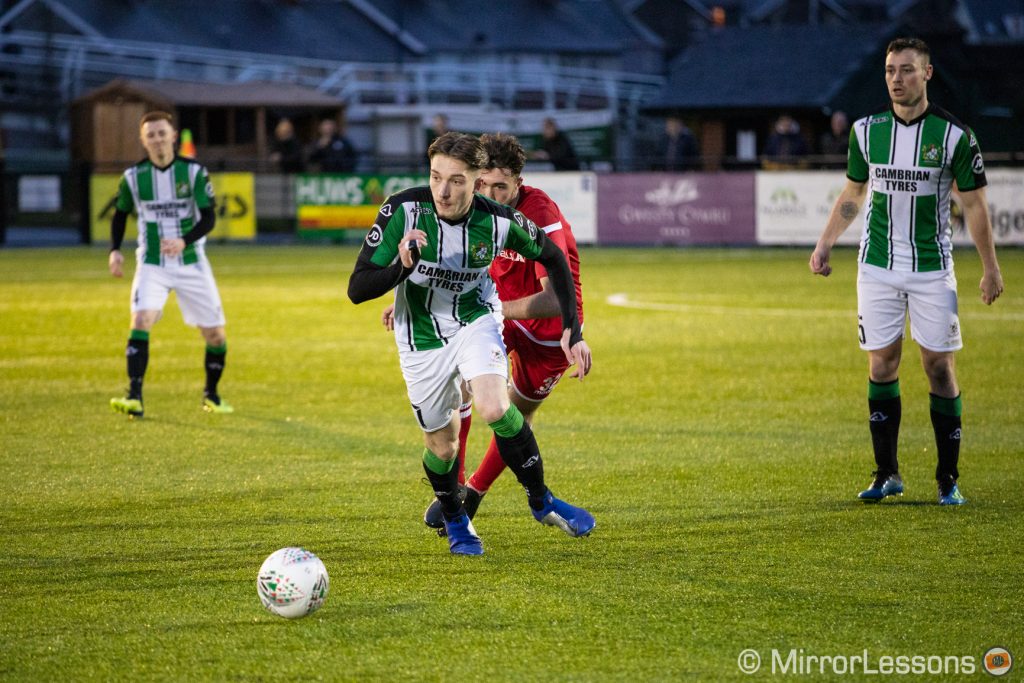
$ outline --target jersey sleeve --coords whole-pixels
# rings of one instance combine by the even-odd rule
[[[520,212],[514,210],[505,242],[503,246],[517,252],[528,259],[535,260],[540,255],[543,244],[544,236],[533,221],[527,218]]]
[[[958,191],[970,191],[979,189],[988,185],[984,170],[984,164],[979,145],[973,132],[968,128],[956,144],[953,157],[952,168]]]
[[[565,231],[561,226],[560,221],[555,229],[551,230],[544,230],[549,241],[553,242],[563,253],[568,261],[569,255],[569,250],[565,238]],[[538,261],[535,261],[535,276],[539,279],[548,277],[547,269]]]
[[[200,166],[195,178],[193,189],[193,194],[196,204],[199,209],[206,209],[215,206],[215,199],[214,190],[207,171],[204,167]]]
[[[363,243],[361,257],[379,267],[384,267],[390,265],[398,255],[398,244],[406,232],[405,219],[405,213],[400,202],[393,195],[382,204],[375,221],[368,233]]]
[[[851,127],[848,150],[847,177],[854,182],[863,183],[867,181],[869,177],[869,170],[866,158],[864,152],[861,147],[860,140],[857,136],[858,130],[863,126],[855,126]]]
[[[134,199],[126,176],[123,175],[121,178],[115,203],[115,208],[125,213],[130,213],[134,207]]]

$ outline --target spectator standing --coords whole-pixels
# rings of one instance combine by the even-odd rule
[[[697,140],[692,132],[685,124],[681,118],[672,116],[666,119],[665,126],[665,133],[660,146],[661,158],[656,160],[653,170],[676,171],[686,171],[698,169],[700,155]]]
[[[274,137],[270,157],[271,161],[278,165],[279,170],[284,173],[299,173],[305,170],[305,164],[303,150],[301,144],[295,135],[294,127],[289,118],[282,118],[275,127]]]
[[[580,162],[568,136],[563,131],[559,130],[553,118],[547,118],[543,121],[542,138],[542,148],[533,153],[532,158],[549,161],[556,171],[573,171],[580,170]]]
[[[819,152],[824,158],[823,165],[827,167],[845,167],[849,143],[850,128],[847,114],[843,111],[834,111],[830,119],[830,129],[819,137]]]
[[[358,154],[354,146],[348,138],[339,130],[338,125],[333,119],[323,119],[318,128],[318,137],[313,151],[309,158],[310,162],[318,167],[321,172],[348,173],[355,172]]]
[[[802,167],[806,165],[806,157],[809,152],[808,146],[801,133],[800,126],[791,116],[784,114],[777,119],[773,132],[769,137],[763,152],[764,159],[763,164],[764,168],[781,169]]]

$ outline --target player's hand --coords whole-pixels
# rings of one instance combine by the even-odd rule
[[[981,298],[986,305],[991,305],[1000,295],[1003,291],[1003,282],[1000,271],[996,269],[997,270],[985,272],[980,282]]]
[[[387,331],[394,331],[394,311],[395,307],[394,304],[390,304],[382,311],[382,323]]]
[[[108,267],[111,275],[117,278],[123,277],[123,265],[124,257],[120,250],[115,249],[109,253],[108,262]]]
[[[404,267],[409,268],[413,267],[419,259],[419,248],[425,245],[427,236],[424,231],[417,229],[411,229],[403,236],[398,245],[399,256]]]
[[[832,270],[831,266],[829,262],[830,258],[830,250],[821,246],[817,246],[810,257],[809,265],[810,269],[813,274],[819,274],[827,277],[831,274]]]
[[[160,248],[161,254],[174,257],[180,255],[186,246],[184,240],[180,238],[172,238],[168,239],[162,239],[160,243]]]
[[[571,365],[575,365],[576,369],[570,374],[570,377],[577,378],[582,381],[592,368],[592,356],[588,344],[582,339],[569,349],[569,341],[572,330],[565,328],[560,342],[567,360]]]

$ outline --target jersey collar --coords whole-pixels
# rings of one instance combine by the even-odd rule
[[[890,103],[890,110],[895,121],[905,126],[912,126],[918,123],[928,116],[932,111],[933,105],[930,101],[926,109],[921,114],[910,121],[905,121],[897,115],[891,101]]]

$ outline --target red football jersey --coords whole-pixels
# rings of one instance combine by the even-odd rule
[[[523,185],[515,208],[536,224],[564,252],[575,284],[579,321],[583,325],[583,302],[577,245],[569,224],[554,201],[543,190]],[[547,271],[539,262],[527,260],[516,252],[504,248],[491,264],[489,272],[496,285],[501,301],[520,299],[542,291],[540,280],[547,277]],[[562,335],[561,317],[557,316],[550,318],[508,321],[522,328],[532,337],[541,342],[558,342]]]

